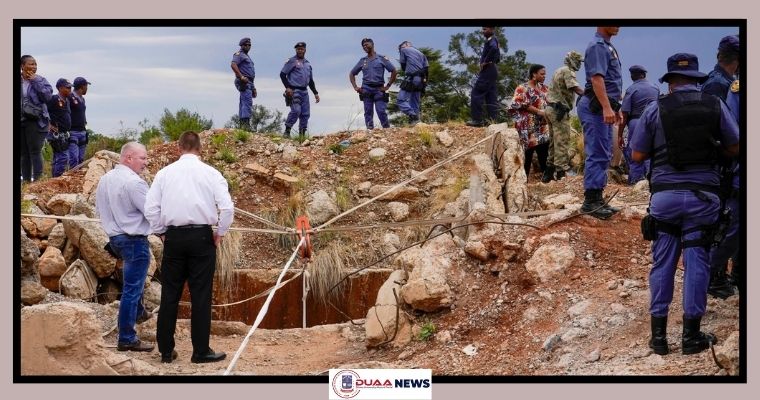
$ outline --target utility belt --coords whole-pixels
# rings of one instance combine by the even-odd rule
[[[658,220],[649,214],[642,218],[641,225],[641,231],[644,240],[651,241],[657,239],[657,232],[662,232],[679,238],[690,233],[701,231],[702,235],[699,239],[685,240],[681,243],[683,248],[694,247],[710,247],[723,241],[728,225],[723,223],[724,220],[728,221],[731,218],[724,218],[725,213],[721,213],[721,216],[715,224],[699,226],[684,230],[680,225]]]
[[[416,85],[414,82],[414,78],[418,76],[424,77],[424,71],[420,71],[420,73],[409,74],[405,76],[399,85],[400,89],[409,92],[424,92],[426,86],[426,82],[422,81],[420,85]]]
[[[584,91],[584,96],[588,97],[590,101],[589,104],[589,111],[594,114],[601,115],[603,109],[593,89],[588,89]],[[614,112],[618,112],[622,105],[618,101],[608,97],[609,102],[611,107]]]
[[[59,153],[67,151],[70,143],[78,144],[75,138],[73,142],[69,132],[67,131],[62,132],[50,132],[50,137],[48,141],[52,148],[55,153]]]
[[[359,97],[360,101],[369,100],[374,100],[375,93],[367,93],[363,91],[359,93]],[[390,100],[390,96],[388,92],[382,92],[382,101],[387,102],[391,101]],[[385,86],[382,84],[378,85],[380,86],[364,85],[366,86],[373,87],[373,88]]]
[[[547,102],[547,105],[551,107],[555,110],[557,120],[560,121],[570,112],[571,108],[567,107],[567,106],[560,102]]]
[[[178,226],[170,225],[167,227],[167,231],[171,230],[190,229],[200,229],[209,228],[209,230],[211,226],[207,224],[186,224],[188,225],[184,225]]]
[[[247,78],[248,82],[244,84],[241,79],[237,78],[235,80],[235,85],[238,91],[243,92],[247,90],[248,84],[253,82],[254,78],[246,76],[245,77]]]

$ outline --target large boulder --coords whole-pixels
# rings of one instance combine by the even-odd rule
[[[548,282],[556,275],[562,272],[571,265],[575,258],[575,252],[569,245],[557,244],[544,244],[538,248],[530,259],[526,262],[526,269],[538,277],[541,282]]]
[[[162,262],[163,252],[164,247],[163,243],[159,237],[155,235],[149,235],[148,238],[149,243],[151,252],[155,259],[158,264],[157,268],[160,268],[160,263]]]
[[[20,232],[21,256],[20,274],[22,280],[31,280],[36,282],[40,282],[40,278],[38,268],[38,261],[40,254],[39,247],[30,239],[28,237],[22,228]]]
[[[60,250],[54,247],[48,247],[39,260],[39,267],[40,281],[43,286],[52,291],[57,292],[59,289],[59,282],[60,278],[66,270],[67,266],[64,258]]]
[[[22,217],[21,220],[21,225],[30,237],[37,238],[46,238],[58,222],[54,218],[44,218]],[[29,207],[28,214],[41,215],[46,215],[37,205],[30,205]]]
[[[725,368],[729,375],[738,375],[740,370],[740,358],[739,345],[740,331],[734,331],[721,343],[715,346],[715,355],[720,364]]]
[[[87,201],[94,204],[95,200],[95,192],[100,178],[106,173],[113,169],[116,164],[118,164],[120,156],[117,153],[106,150],[102,150],[95,153],[88,163],[82,186],[82,193]]]
[[[66,220],[64,223],[64,227],[68,241],[79,249],[80,258],[86,261],[99,278],[104,278],[110,276],[114,271],[116,267],[116,259],[111,256],[104,248],[109,239],[99,223],[86,221]]]
[[[416,246],[402,252],[395,261],[397,265],[409,271],[410,270],[408,282],[401,289],[401,295],[405,302],[415,309],[429,312],[433,312],[443,308],[449,308],[453,301],[453,293],[447,281],[448,272],[451,266],[450,256],[459,249],[454,241],[447,235],[441,235],[429,241],[421,248]]]
[[[32,305],[37,304],[44,300],[48,292],[46,288],[39,283],[34,281],[28,280],[23,280],[21,283],[21,300],[22,304],[27,305]]]
[[[57,223],[48,236],[47,245],[58,248],[62,251],[66,243],[66,237],[64,228],[62,223]]]
[[[407,204],[400,202],[390,202],[387,206],[393,221],[398,222],[406,220],[409,215],[409,207]]]
[[[401,300],[398,294],[403,284],[395,282],[404,282],[408,276],[407,272],[403,270],[397,270],[392,273],[379,290],[374,306],[370,308],[367,314],[365,328],[366,333],[367,347],[375,347],[382,343],[393,339],[394,345],[400,346],[408,343],[411,339],[411,327],[408,318],[404,312],[396,309],[401,306]]]
[[[307,207],[307,213],[309,217],[311,225],[318,225],[329,220],[331,218],[339,214],[340,211],[334,199],[333,199],[323,190],[319,190],[311,195]]]
[[[47,202],[46,206],[50,213],[54,215],[63,216],[67,215],[71,210],[73,205],[77,199],[77,195],[69,193],[65,193],[61,194],[57,194],[51,197]]]
[[[95,297],[98,285],[98,278],[84,260],[77,260],[69,266],[66,274],[60,280],[60,285],[62,293],[67,296],[72,298],[84,300],[91,300]]]
[[[158,374],[157,369],[142,361],[123,354],[115,354],[107,350],[101,336],[101,327],[93,310],[84,304],[64,302],[23,307],[21,311],[21,355],[20,366],[22,375],[75,375],[86,376],[109,375],[141,375]]]
[[[494,139],[486,142],[486,154],[489,154],[498,168],[501,180],[506,183],[506,212],[515,212],[523,210],[526,205],[528,189],[527,188],[527,178],[524,168],[524,152],[520,144],[518,132],[513,128],[509,128],[506,123],[490,125],[486,130],[486,134],[497,134]]]

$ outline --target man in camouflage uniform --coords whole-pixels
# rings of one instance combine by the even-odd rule
[[[569,114],[573,107],[575,94],[582,95],[583,91],[576,78],[576,71],[579,70],[584,57],[576,51],[569,51],[564,60],[565,65],[559,68],[554,72],[547,96],[547,105],[545,109],[546,118],[549,123],[551,138],[546,169],[542,178],[542,182],[547,183],[554,179],[561,180],[567,175],[572,176],[576,174],[570,169],[569,158],[569,151],[571,127]],[[556,179],[554,175],[556,169]]]

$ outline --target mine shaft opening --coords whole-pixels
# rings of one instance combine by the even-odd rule
[[[389,269],[374,269],[361,272],[348,278],[342,292],[330,299],[341,312],[314,296],[315,291],[309,290],[306,299],[306,327],[338,323],[365,318],[369,309],[374,305],[379,289],[393,271]],[[277,290],[273,297],[268,310],[259,327],[263,329],[286,329],[303,327],[303,280],[305,275],[303,274]],[[234,275],[232,289],[226,290],[215,280],[212,304],[217,305],[233,303],[246,299],[264,292],[275,285],[280,270],[245,269],[236,269]],[[249,325],[253,324],[267,297],[265,294],[255,299],[224,307],[212,306],[212,319],[222,321],[239,321]],[[181,304],[179,310],[179,318],[190,318],[190,306]],[[287,272],[283,279],[283,283],[295,275],[300,271],[296,270]],[[181,299],[189,304],[190,297],[186,286]]]

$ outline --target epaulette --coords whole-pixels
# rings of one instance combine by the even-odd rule
[[[385,60],[390,61],[390,59],[386,56],[382,56]]]
[[[738,79],[733,81],[730,87],[731,92],[736,93],[738,93],[740,90],[740,82]]]
[[[238,51],[233,54],[236,56],[238,56],[240,53],[240,51]]]

